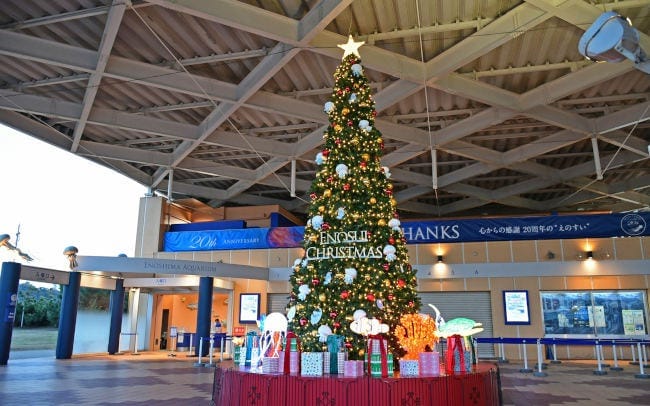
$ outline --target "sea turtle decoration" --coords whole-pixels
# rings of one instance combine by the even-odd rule
[[[459,335],[463,337],[466,337],[483,331],[482,323],[480,323],[468,318],[455,318],[446,322],[435,305],[429,304],[429,306],[436,312],[436,323],[437,329],[436,334],[440,337],[447,338],[454,335]]]

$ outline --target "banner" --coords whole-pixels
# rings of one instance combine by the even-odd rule
[[[416,222],[405,221],[401,224],[408,244],[441,243],[524,240],[595,238],[638,236],[650,236],[650,229],[646,226],[650,220],[650,213],[637,213],[590,215],[555,215],[535,217],[420,221]],[[190,251],[302,247],[304,227],[274,227],[272,228],[261,228],[172,232],[165,233],[164,251]]]

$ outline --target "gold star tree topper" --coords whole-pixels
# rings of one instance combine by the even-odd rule
[[[359,57],[360,57],[358,50],[364,43],[365,45],[365,41],[357,42],[354,41],[352,35],[349,35],[349,38],[347,43],[343,44],[339,44],[337,45],[338,47],[343,49],[344,50],[344,54],[342,58],[343,59],[347,56],[353,54]]]

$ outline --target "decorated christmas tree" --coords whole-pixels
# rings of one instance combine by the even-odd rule
[[[380,132],[373,126],[376,112],[369,85],[363,69],[358,51],[363,42],[354,42],[351,36],[347,44],[339,45],[345,51],[341,62],[334,74],[335,83],[331,98],[323,107],[330,124],[324,135],[324,147],[316,156],[318,171],[309,191],[311,199],[303,243],[304,255],[295,261],[291,277],[292,293],[287,309],[290,329],[301,339],[303,351],[326,351],[325,341],[328,334],[336,334],[343,337],[351,359],[363,359],[366,348],[366,337],[353,332],[350,328],[351,323],[359,318],[376,319],[390,328],[384,335],[388,340],[389,351],[399,356],[401,352],[395,336],[395,328],[404,314],[417,313],[421,306],[416,291],[416,275],[409,262],[405,239],[401,229],[388,168],[380,166],[384,143]]]

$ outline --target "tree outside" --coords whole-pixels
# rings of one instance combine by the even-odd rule
[[[374,126],[376,111],[369,84],[364,72],[357,49],[362,43],[354,43],[351,37],[347,44],[341,46],[345,51],[342,61],[334,73],[335,83],[331,99],[323,106],[330,123],[324,135],[324,147],[315,157],[319,168],[310,190],[311,199],[303,244],[304,255],[295,262],[290,280],[293,289],[287,309],[289,328],[301,338],[303,351],[325,351],[327,346],[319,338],[330,332],[344,337],[350,359],[363,359],[366,349],[366,338],[351,331],[350,324],[360,317],[375,318],[390,327],[387,336],[390,351],[398,356],[402,354],[394,333],[402,315],[419,312],[420,302],[416,292],[416,275],[409,262],[404,235],[401,229],[389,169],[380,165],[384,144],[381,133]]]

